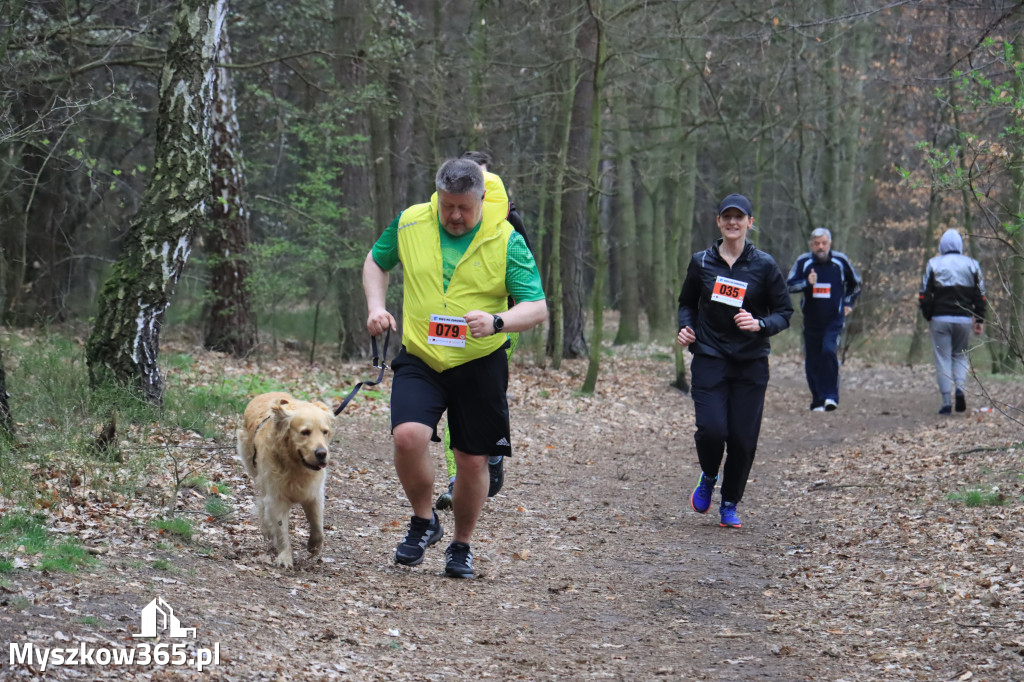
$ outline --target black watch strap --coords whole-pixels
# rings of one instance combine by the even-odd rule
[[[504,326],[504,322],[502,318],[498,315],[493,315],[493,325],[496,334],[502,331]]]

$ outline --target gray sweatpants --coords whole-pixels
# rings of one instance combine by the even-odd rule
[[[968,365],[968,353],[970,337],[972,333],[972,323],[933,320],[931,322],[931,336],[934,350],[937,382],[941,393],[947,398],[952,392],[953,386],[962,391],[965,387]]]

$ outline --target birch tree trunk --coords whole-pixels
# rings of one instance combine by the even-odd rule
[[[174,21],[161,78],[153,175],[140,208],[129,229],[122,252],[101,292],[96,322],[85,351],[92,385],[111,379],[138,389],[145,399],[157,405],[162,404],[162,379],[158,365],[160,331],[164,316],[191,250],[194,235],[205,219],[211,183],[209,109],[215,70],[214,59],[226,16],[227,0],[181,0]]]
[[[211,225],[208,241],[211,264],[211,288],[213,299],[206,310],[204,346],[209,349],[229,353],[236,357],[243,357],[252,351],[257,343],[247,283],[250,272],[249,253],[249,216],[244,197],[245,180],[234,88],[229,69],[223,67],[231,62],[229,39],[226,29],[221,36],[221,44],[218,52],[211,117],[212,136],[211,165],[212,184]]]
[[[0,348],[0,438],[12,438],[14,431],[14,420],[9,406],[8,395],[6,389],[6,376],[2,354],[2,348]]]

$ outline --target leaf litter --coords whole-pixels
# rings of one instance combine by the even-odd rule
[[[1020,679],[1024,663],[1024,458],[1019,407],[1024,401],[1022,383],[1002,380],[985,396],[972,384],[972,412],[939,418],[931,371],[850,361],[843,368],[842,406],[835,413],[809,413],[800,357],[773,357],[760,448],[742,506],[743,530],[720,529],[714,511],[703,517],[689,510],[688,497],[698,473],[693,446],[693,413],[690,398],[668,386],[674,367],[665,348],[640,346],[604,359],[595,395],[578,396],[586,361],[564,361],[559,372],[514,364],[509,390],[516,455],[508,461],[505,490],[488,502],[473,541],[479,579],[458,582],[443,577],[443,548],[454,526],[450,512],[441,515],[447,536],[417,569],[398,567],[390,560],[410,514],[391,462],[387,393],[359,397],[338,419],[327,493],[326,540],[323,558],[285,572],[274,567],[252,516],[252,488],[234,459],[233,433],[240,415],[225,415],[212,439],[187,430],[164,431],[147,443],[167,453],[136,490],[118,492],[79,478],[70,488],[70,502],[43,510],[53,531],[80,539],[99,561],[98,567],[69,574],[33,570],[35,557],[18,555],[0,590],[0,631],[8,644],[134,646],[141,608],[160,595],[197,634],[190,647],[220,645],[221,661],[203,674],[222,680],[583,679]],[[310,367],[296,354],[261,365],[185,348],[195,359],[184,380],[212,386],[226,377],[259,376],[325,402],[337,402],[368,368],[358,364]],[[48,668],[45,679],[192,679],[187,668],[153,666]],[[154,518],[186,517],[195,531],[190,541],[153,526]],[[969,488],[995,492],[1000,505],[970,507],[952,496]],[[39,485],[63,491],[72,479],[68,471],[38,469]],[[37,664],[4,666],[4,679],[34,678]],[[221,496],[234,510],[223,517],[206,513],[204,499]],[[202,475],[214,485],[204,490],[179,486],[184,473]],[[291,519],[297,547],[304,547],[305,523],[297,509]],[[441,448],[434,447],[439,492],[444,480]]]

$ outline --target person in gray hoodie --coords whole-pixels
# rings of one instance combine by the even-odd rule
[[[942,235],[939,245],[939,255],[930,259],[926,267],[919,296],[919,302],[922,313],[929,322],[935,358],[937,383],[943,400],[938,414],[952,414],[954,397],[956,412],[962,412],[966,410],[965,387],[968,365],[968,353],[971,331],[976,335],[982,334],[986,305],[984,281],[978,261],[963,254],[963,239],[956,229],[949,229]]]

